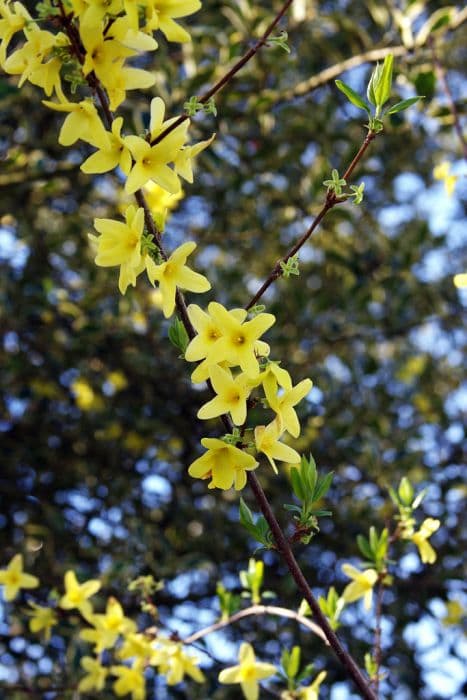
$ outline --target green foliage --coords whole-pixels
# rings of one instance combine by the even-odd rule
[[[298,253],[288,258],[286,262],[281,261],[280,266],[283,277],[288,278],[292,275],[297,276],[300,274],[299,267],[299,257]]]
[[[308,459],[302,455],[300,467],[291,467],[290,476],[293,492],[302,505],[287,504],[283,507],[290,512],[295,513],[294,518],[297,524],[297,535],[302,543],[307,544],[319,529],[318,517],[331,516],[333,512],[314,507],[327,493],[332,483],[333,473],[328,473],[322,476],[318,476],[316,464],[311,454]]]
[[[241,597],[226,589],[222,582],[217,582],[216,591],[221,612],[221,620],[224,621],[228,619],[236,612],[240,609],[241,601]]]
[[[260,515],[255,519],[253,514],[246,504],[242,497],[240,499],[239,514],[240,522],[242,525],[254,539],[260,543],[265,549],[269,549],[274,548],[272,534],[266,521],[264,516]]]
[[[333,630],[337,630],[340,626],[339,618],[344,606],[344,601],[338,594],[333,585],[329,589],[326,597],[319,596],[318,601],[321,610],[328,620]]]
[[[373,567],[379,572],[386,570],[389,535],[387,528],[383,529],[379,536],[376,528],[372,526],[369,531],[369,536],[367,539],[362,535],[357,535],[357,543],[360,550],[366,560],[363,564],[371,568]]]
[[[183,324],[178,317],[175,317],[170,326],[168,330],[168,336],[171,343],[181,352],[183,357],[189,342],[189,338],[186,330]]]

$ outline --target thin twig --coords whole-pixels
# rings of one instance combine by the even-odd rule
[[[323,631],[331,647],[362,695],[365,700],[377,700],[376,696],[350,654],[346,650],[333,630],[315,598],[286,538],[278,522],[263,490],[254,472],[250,471],[247,475],[248,480],[256,499],[276,541],[277,547],[298,587],[311,609],[314,617]]]
[[[307,241],[330,210],[335,206],[342,201],[333,192],[328,192],[325,202],[310,226],[299,240],[276,264],[268,277],[253,296],[245,307],[248,310],[258,302],[268,288],[282,273],[282,264],[295,255]],[[343,175],[343,179],[348,179],[363,156],[370,144],[376,136],[375,132],[369,131],[364,140],[357,153]]]
[[[323,640],[326,644],[330,644],[320,627],[307,618],[294,611],[279,606],[253,605],[238,612],[232,615],[228,618],[217,622],[192,634],[188,637],[182,640],[184,644],[191,644],[199,639],[234,623],[248,616],[271,615],[273,616],[284,617],[295,620],[309,629]]]
[[[382,660],[382,646],[381,642],[382,626],[382,612],[383,588],[382,577],[380,576],[377,585],[376,607],[375,614],[375,630],[373,652],[373,658],[376,667],[376,671],[373,679],[375,695],[379,698],[379,691],[380,671]]]
[[[266,44],[269,37],[282,18],[286,13],[293,1],[294,0],[287,0],[284,4],[281,9],[267,28],[260,39],[236,62],[232,68],[228,71],[206,92],[197,100],[200,104],[205,104],[218,92],[233,79],[233,78],[259,50],[262,47]],[[189,118],[190,114],[186,113],[179,116],[178,119],[169,126],[155,138],[149,142],[153,145],[158,143],[182,123]]]

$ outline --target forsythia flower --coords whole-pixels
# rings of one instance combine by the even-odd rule
[[[98,249],[95,261],[98,266],[120,266],[119,287],[121,293],[125,294],[126,290],[129,285],[135,286],[137,275],[146,267],[141,252],[141,245],[144,227],[144,210],[131,205],[125,211],[126,224],[110,219],[94,219],[94,225],[101,237],[89,236],[97,245]]]
[[[160,673],[166,676],[167,685],[176,685],[183,681],[185,674],[189,676],[198,683],[202,683],[205,679],[203,674],[197,665],[198,659],[187,654],[184,650],[182,644],[161,638],[157,640],[157,646],[152,655],[149,664],[157,666]]]
[[[197,415],[199,419],[207,420],[230,412],[234,424],[238,426],[243,425],[246,419],[247,413],[247,402],[250,392],[250,387],[246,375],[241,374],[234,378],[228,370],[224,369],[217,365],[213,365],[209,371],[209,376],[216,395],[213,399],[202,406]]]
[[[189,255],[195,250],[196,246],[195,242],[186,242],[177,248],[170,256],[168,260],[158,265],[148,256],[146,260],[146,264],[148,277],[152,284],[158,280],[162,297],[162,309],[165,317],[168,318],[172,315],[175,307],[175,300],[177,287],[190,291],[200,293],[208,291],[211,287],[207,278],[200,274],[195,272],[185,265],[186,261]]]
[[[440,521],[432,518],[426,518],[422,524],[419,530],[407,538],[414,542],[418,548],[422,562],[431,564],[436,561],[436,552],[428,541],[432,534],[437,531],[440,525]]]
[[[102,666],[99,660],[88,656],[86,656],[81,659],[81,665],[86,672],[86,675],[81,680],[78,685],[78,691],[85,693],[89,692],[93,690],[100,691],[104,689],[105,683],[108,673],[108,669]]]
[[[131,633],[125,635],[123,643],[118,652],[118,657],[123,660],[136,657],[144,661],[151,655],[152,651],[151,641],[143,634],[139,633]]]
[[[188,471],[191,477],[204,479],[211,478],[208,488],[219,488],[225,490],[234,486],[235,490],[242,490],[246,483],[246,471],[255,470],[259,463],[250,455],[238,448],[216,438],[203,438],[200,443],[209,450],[191,464]]]
[[[3,67],[6,72],[13,75],[21,75],[18,84],[20,88],[32,73],[40,69],[43,61],[49,54],[56,42],[56,36],[50,32],[36,28],[28,33],[28,39],[24,45],[9,56],[3,63]]]
[[[23,559],[21,554],[16,554],[11,560],[6,569],[0,570],[0,584],[4,586],[3,594],[5,602],[14,600],[22,588],[30,589],[35,588],[39,585],[39,579],[32,575],[23,572]]]
[[[198,143],[192,146],[184,146],[179,152],[175,158],[174,163],[175,172],[189,183],[193,183],[193,176],[192,161],[196,156],[210,145],[215,138],[215,134],[213,134],[210,139]]]
[[[157,227],[159,231],[163,231],[165,227],[168,213],[177,206],[178,202],[184,197],[184,193],[181,188],[175,195],[168,192],[154,182],[150,181],[144,187],[144,192],[146,200]]]
[[[191,38],[187,31],[178,25],[174,20],[197,12],[201,6],[200,0],[148,0],[145,4],[147,23],[144,31],[154,31],[158,30],[162,31],[168,40],[181,43],[190,41]]]
[[[318,700],[320,686],[326,678],[327,674],[325,671],[321,671],[310,686],[303,687],[298,690],[299,694],[298,696],[300,700]]]
[[[378,579],[378,574],[375,569],[367,569],[363,572],[349,564],[342,564],[342,570],[345,575],[354,580],[346,586],[342,595],[343,600],[348,603],[353,602],[363,597],[365,608],[369,611],[372,601],[373,588]]]
[[[219,682],[226,684],[240,683],[244,697],[248,700],[257,700],[259,696],[259,688],[258,681],[265,679],[277,673],[276,667],[272,664],[257,662],[255,656],[253,647],[247,643],[242,643],[239,654],[239,665],[225,669],[219,673]]]
[[[132,700],[144,700],[146,696],[145,686],[144,669],[140,661],[136,661],[131,668],[122,665],[116,666],[112,666],[111,670],[112,674],[118,676],[118,680],[114,682],[113,687],[116,694],[120,697],[128,694],[132,694]]]
[[[127,194],[132,194],[146,184],[149,180],[153,180],[162,187],[172,194],[177,193],[180,188],[179,180],[175,172],[167,164],[173,162],[186,140],[188,125],[188,119],[175,128],[160,141],[154,145],[137,136],[127,136],[125,141],[135,161],[134,165],[125,184],[125,190]],[[164,121],[165,107],[162,98],[156,97],[151,102],[151,115],[149,129],[152,142],[176,120],[174,118]]]
[[[277,418],[267,426],[257,426],[254,432],[256,447],[258,451],[264,453],[268,459],[272,467],[276,473],[278,471],[274,461],[276,459],[280,461],[286,462],[294,464],[300,462],[300,455],[292,448],[284,444],[279,441],[282,434],[280,422]]]
[[[94,650],[97,655],[105,649],[113,647],[120,635],[122,635],[136,632],[136,626],[134,622],[128,618],[124,616],[123,610],[118,600],[112,597],[107,600],[106,614],[95,614],[88,617],[88,621],[95,629],[85,629],[81,631],[79,636],[84,640],[95,644]]]
[[[100,589],[101,585],[100,581],[95,579],[79,584],[77,580],[74,570],[70,570],[65,573],[64,581],[65,585],[65,595],[61,597],[58,604],[62,609],[72,609],[76,608],[86,617],[92,616],[92,607],[88,599],[92,596]]]
[[[256,378],[259,373],[259,366],[256,353],[266,354],[270,351],[266,343],[259,341],[259,337],[275,323],[275,318],[272,314],[260,313],[253,320],[244,322],[248,313],[242,309],[236,309],[229,311],[217,302],[211,302],[208,307],[208,315],[195,305],[191,305],[188,309],[189,316],[198,334],[189,344],[185,353],[185,359],[190,362],[206,358],[207,366],[226,362],[231,366],[239,366],[249,377]]]
[[[78,103],[68,102],[60,102],[56,103],[45,100],[41,101],[48,107],[55,110],[69,113],[64,122],[61,128],[58,139],[59,143],[64,146],[70,146],[80,139],[91,144],[100,149],[106,149],[110,148],[110,144],[108,135],[100,118],[96,108],[91,99],[85,99]]]
[[[11,3],[4,0],[0,0],[0,66],[3,66],[6,56],[6,52],[9,44],[14,34],[22,30],[31,18],[25,7],[19,2],[15,2]]]
[[[112,122],[111,132],[107,132],[109,143],[104,143],[98,151],[87,158],[79,168],[86,173],[105,173],[119,166],[124,174],[129,174],[131,167],[131,155],[127,147],[125,146],[123,137],[121,137],[121,130],[123,123],[123,117],[118,117]]]
[[[436,166],[433,171],[433,175],[434,179],[443,181],[444,183],[446,192],[450,196],[453,194],[457,180],[458,180],[458,176],[451,174],[450,173],[451,164],[447,161],[443,161],[443,162]]]
[[[268,401],[270,408],[279,416],[282,427],[290,433],[293,437],[297,438],[300,433],[300,425],[294,406],[300,402],[309,392],[312,386],[312,381],[309,379],[305,379],[295,386],[285,390],[279,396],[275,390],[271,391],[271,386],[269,382],[264,384],[266,397]]]
[[[51,629],[57,622],[57,617],[55,612],[51,607],[41,606],[33,602],[28,602],[32,609],[31,611],[27,611],[27,613],[31,618],[29,622],[29,627],[32,632],[36,633],[44,630],[44,634],[45,640],[49,640],[51,635]]]

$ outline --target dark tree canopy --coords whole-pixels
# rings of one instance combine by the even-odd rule
[[[418,489],[428,488],[421,513],[442,520],[433,542],[439,558],[434,566],[422,566],[415,555],[404,555],[395,568],[395,583],[384,599],[383,643],[386,698],[461,698],[461,634],[440,624],[445,603],[461,597],[462,577],[460,542],[465,391],[462,387],[465,293],[453,285],[453,276],[464,271],[465,170],[451,199],[433,179],[433,167],[446,159],[461,168],[462,150],[429,42],[411,48],[397,23],[396,2],[296,2],[286,23],[291,53],[266,46],[216,99],[218,116],[198,115],[191,126],[197,141],[218,133],[213,145],[198,158],[195,180],[169,219],[163,240],[170,251],[187,238],[198,242],[196,269],[209,277],[213,290],[199,304],[215,299],[231,308],[245,304],[280,257],[303,232],[322,203],[331,167],[344,171],[365,135],[364,114],[348,103],[333,83],[338,76],[362,93],[371,70],[371,51],[395,46],[395,101],[421,93],[426,99],[391,119],[356,172],[354,183],[365,182],[365,199],[359,207],[346,203],[333,210],[300,254],[300,276],[277,281],[263,300],[278,322],[267,334],[272,359],[281,360],[296,382],[310,376],[315,384],[310,400],[301,404],[302,434],[293,446],[303,454],[312,453],[320,469],[336,473],[326,504],[334,515],[321,520],[321,533],[296,550],[312,589],[319,594],[346,584],[340,565],[358,556],[354,538],[372,525],[382,528],[393,511],[386,490],[407,475]],[[40,90],[0,75],[0,128],[1,398],[0,538],[3,563],[18,551],[25,551],[44,585],[60,587],[64,570],[73,567],[82,578],[103,577],[107,590],[124,600],[128,581],[147,572],[167,584],[156,596],[161,622],[185,634],[218,616],[216,581],[239,591],[238,574],[256,548],[238,522],[238,493],[213,490],[186,474],[204,435],[220,436],[219,422],[199,423],[195,415],[208,393],[190,385],[188,368],[169,341],[155,291],[143,280],[121,297],[114,268],[96,268],[88,238],[94,217],[115,217],[123,202],[121,182],[115,173],[88,177],[78,167],[90,150],[82,141],[69,150],[57,145],[57,133],[64,116],[42,107]],[[160,94],[176,116],[185,100],[209,87],[263,30],[281,3],[203,1],[202,11],[188,19],[193,44],[168,44],[163,37],[144,67],[157,72],[156,86],[145,93],[130,93],[122,112],[137,134],[147,125],[149,98]],[[254,640],[259,656],[275,655],[285,645],[300,644],[307,660],[329,671],[322,697],[331,697],[331,686],[348,681],[319,639],[286,620],[251,618],[206,641],[208,651],[228,665],[234,660],[233,642]],[[41,685],[65,683],[76,659],[67,670],[62,647],[52,644],[45,653],[55,669],[28,655],[27,629],[10,643],[6,625],[1,626],[0,665],[17,672],[18,683],[29,674],[41,674]],[[435,49],[462,119],[461,99],[464,27],[459,25],[432,33]],[[266,585],[279,603],[296,609],[301,600],[279,557],[268,551],[264,557]],[[354,606],[339,633],[361,664],[373,636],[371,619]],[[236,698],[236,686],[217,686],[218,665],[213,663],[206,686],[191,684],[158,690],[157,698]],[[281,506],[291,490],[287,470],[276,477],[264,463],[257,473],[283,524],[287,517]],[[415,34],[431,12],[452,3],[424,1],[422,14],[414,21]],[[354,68],[328,76],[323,71],[359,55]],[[248,489],[242,495],[252,508],[256,507]]]

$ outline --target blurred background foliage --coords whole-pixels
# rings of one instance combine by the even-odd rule
[[[439,555],[435,567],[421,566],[415,553],[405,554],[394,567],[395,583],[385,596],[383,638],[387,698],[461,698],[461,632],[441,623],[448,602],[461,597],[460,517],[465,489],[461,484],[466,388],[462,388],[465,294],[453,285],[453,274],[463,272],[462,227],[465,231],[465,165],[444,90],[435,71],[430,46],[412,46],[408,26],[417,32],[433,11],[453,5],[443,2],[319,2],[295,0],[287,25],[291,54],[273,46],[264,48],[216,100],[218,117],[197,115],[191,130],[196,141],[217,131],[215,144],[199,157],[195,181],[170,218],[164,238],[169,251],[185,239],[198,241],[196,268],[209,276],[214,289],[200,303],[215,299],[231,307],[244,304],[318,210],[332,166],[343,172],[365,134],[362,117],[325,76],[314,90],[312,79],[326,69],[377,48],[397,47],[394,102],[421,92],[427,99],[390,121],[355,176],[367,184],[362,206],[343,205],[333,211],[300,255],[300,277],[279,281],[266,293],[265,302],[278,321],[268,334],[272,359],[280,359],[296,381],[311,376],[315,387],[301,407],[302,435],[293,446],[314,456],[321,471],[335,470],[335,479],[326,504],[333,512],[309,546],[297,550],[312,589],[321,594],[332,584],[343,590],[342,563],[357,555],[355,537],[392,517],[386,489],[406,474],[418,488],[428,487],[422,513],[443,521],[432,541]],[[27,570],[39,575],[45,588],[60,587],[64,570],[74,568],[81,579],[101,576],[106,588],[137,614],[134,598],[124,593],[130,579],[148,572],[167,583],[156,599],[161,623],[184,634],[217,617],[216,581],[238,592],[238,574],[256,547],[238,523],[238,493],[209,490],[186,475],[203,435],[219,435],[219,423],[198,423],[195,416],[207,393],[190,385],[189,369],[169,342],[155,292],[143,278],[123,298],[118,294],[116,269],[96,268],[87,236],[95,216],[114,217],[122,205],[119,175],[85,176],[78,167],[90,150],[82,141],[65,150],[56,141],[62,117],[40,105],[41,93],[28,84],[18,91],[12,78],[0,76],[0,125],[1,399],[0,539],[3,565],[17,550],[26,553]],[[122,110],[129,130],[141,131],[147,122],[150,97],[160,94],[176,115],[187,98],[208,88],[265,28],[282,3],[204,0],[202,11],[188,20],[194,43],[170,46],[158,35],[160,49],[141,62],[158,75],[152,94],[130,95]],[[233,664],[238,640],[253,641],[258,655],[272,660],[283,645],[302,644],[304,659],[329,672],[321,697],[349,697],[343,672],[318,639],[286,620],[251,618],[205,642],[210,653],[225,664]],[[67,654],[57,635],[43,651],[18,620],[13,641],[1,623],[0,658],[3,678],[42,689],[35,697],[69,697],[65,691],[47,694],[47,687],[67,686],[86,645],[76,641]],[[460,114],[465,30],[460,20],[456,29],[431,33]],[[217,687],[218,665],[207,658],[208,685],[167,688],[154,679],[158,698],[236,698],[237,688]],[[341,634],[360,663],[372,637],[372,619],[356,606],[345,615]],[[276,593],[278,604],[296,608],[301,601],[280,559],[266,553],[266,587]],[[292,493],[285,469],[276,478],[265,464],[257,473],[284,525],[288,520],[282,506]],[[450,200],[432,176],[433,167],[445,159],[463,173]],[[365,61],[339,76],[362,92],[371,66]],[[406,18],[416,5],[422,11],[413,21]],[[31,697],[19,689],[2,697]]]

